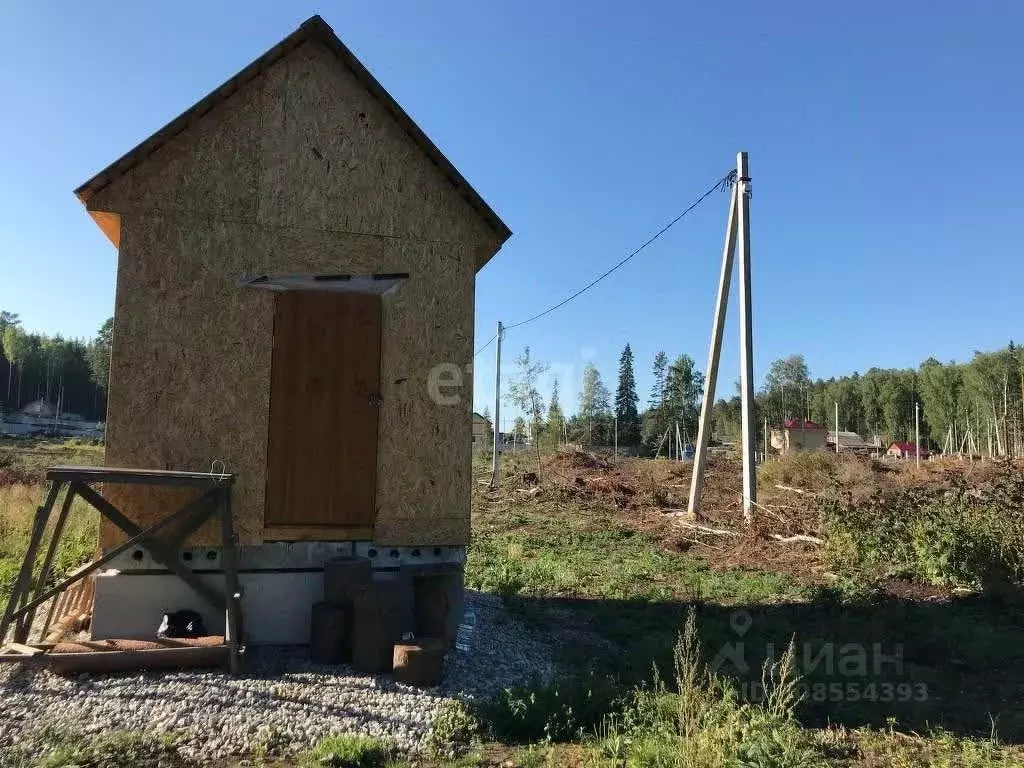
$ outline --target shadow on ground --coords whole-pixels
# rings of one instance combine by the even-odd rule
[[[509,597],[510,608],[555,633],[565,668],[611,674],[625,686],[650,679],[653,664],[670,678],[672,644],[690,606],[696,610],[700,637],[707,661],[738,682],[742,692],[756,699],[764,659],[780,656],[795,637],[797,670],[803,675],[807,697],[798,712],[805,725],[886,726],[893,720],[899,730],[923,732],[938,726],[963,736],[989,736],[994,726],[1003,743],[1024,744],[1024,599],[973,596],[930,603],[891,598],[851,602],[833,599],[827,594],[817,602],[728,606],[667,601]]]

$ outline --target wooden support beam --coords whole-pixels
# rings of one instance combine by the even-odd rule
[[[51,511],[61,487],[61,482],[52,482],[43,504],[36,511],[30,542],[14,585],[12,589],[4,615],[0,623],[0,643],[5,639],[7,631],[15,616],[20,615],[20,606],[27,597],[31,577],[37,552]],[[28,628],[20,620],[14,631],[14,641],[24,643]]]
[[[142,530],[129,521],[129,525],[139,531],[133,537],[111,550],[100,558],[75,572],[60,583],[31,602],[22,611],[33,608],[79,581],[106,564],[128,549],[138,546],[148,549],[159,562],[166,565],[158,554],[147,543],[150,538],[191,512],[192,505],[200,502],[209,503],[207,496],[219,494],[217,489],[212,489],[202,496],[150,528]],[[175,559],[171,561],[188,575],[183,577],[174,567],[170,568],[191,586],[197,583],[204,592],[212,594],[215,600],[214,607],[218,610],[225,610],[225,600]],[[110,504],[88,486],[77,484],[76,492],[91,505],[95,506],[90,499],[90,493],[106,505]]]
[[[53,562],[75,495],[74,487],[69,484],[57,519],[53,528],[48,548],[41,567],[39,576],[36,583],[35,596],[39,596],[45,588],[49,579]],[[26,613],[23,621],[31,628],[37,610],[33,609]],[[45,635],[47,627],[45,623],[40,635]],[[48,617],[46,623],[50,622]]]
[[[163,529],[173,520],[180,520],[179,515],[190,510],[188,505],[151,528],[145,531],[126,517],[107,500],[85,483],[75,482],[76,492],[88,503],[132,538],[136,546],[142,546],[150,552],[154,559],[176,574],[213,607],[218,611],[226,609],[225,596],[219,594],[179,561],[176,548],[169,550],[155,540],[150,538],[157,528]],[[205,500],[208,494],[217,494],[219,489],[213,488],[199,500]],[[118,551],[124,550],[119,546]]]

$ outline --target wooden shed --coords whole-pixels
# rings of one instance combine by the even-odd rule
[[[273,541],[371,541],[379,545],[466,545],[469,539],[471,442],[470,373],[473,345],[475,276],[510,235],[511,231],[319,16],[315,16],[236,75],[75,191],[119,253],[106,441],[108,466],[231,472],[235,477],[234,522],[243,546]],[[166,489],[111,488],[110,497],[135,522],[149,525],[183,500]],[[194,543],[215,543],[213,530],[201,530]],[[101,538],[109,546],[118,534],[108,526]]]

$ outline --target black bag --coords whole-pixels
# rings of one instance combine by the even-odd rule
[[[157,633],[157,638],[191,638],[202,637],[207,634],[201,617],[197,612],[189,610],[180,610],[175,612],[165,613]]]

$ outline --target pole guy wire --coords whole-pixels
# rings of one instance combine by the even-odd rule
[[[719,179],[696,200],[641,245],[605,272],[585,286],[563,300],[540,312],[522,321],[506,326],[504,330],[510,330],[530,323],[564,306],[593,287],[620,268],[658,239],[689,213],[701,204],[716,191],[728,188],[734,182],[737,172],[733,169]]]

